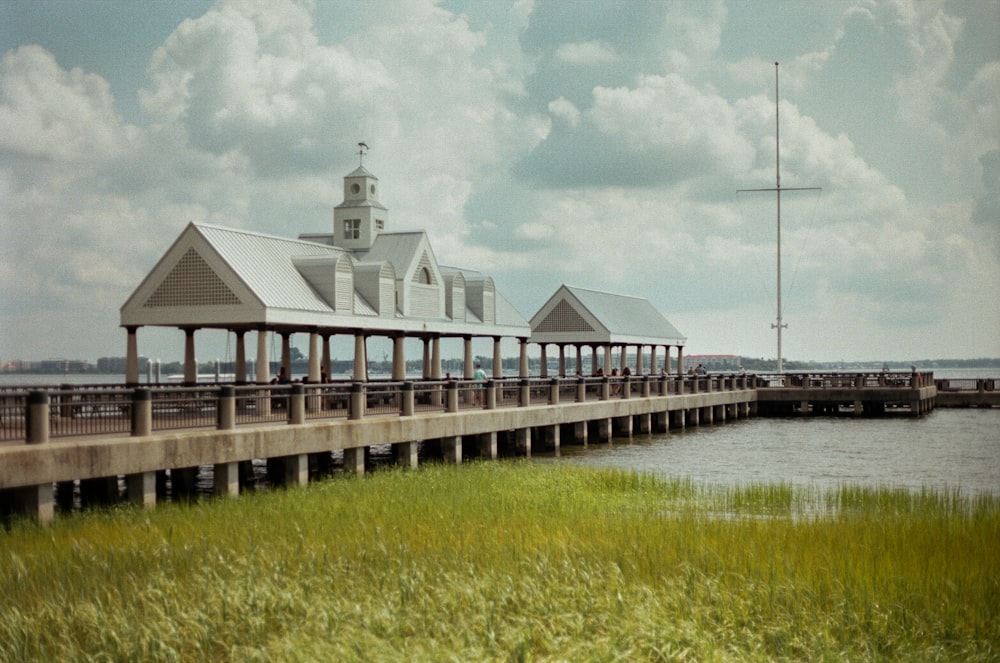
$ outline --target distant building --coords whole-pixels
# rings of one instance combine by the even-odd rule
[[[728,354],[702,354],[700,355],[688,355],[686,358],[690,366],[695,366],[700,363],[708,370],[723,371],[731,370],[735,371],[739,368],[742,362],[742,357],[738,355]]]

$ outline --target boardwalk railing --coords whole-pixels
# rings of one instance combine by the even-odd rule
[[[757,382],[753,376],[721,375],[682,377],[663,375],[657,376],[534,378],[493,379],[485,382],[469,380],[394,382],[376,381],[366,383],[225,385],[185,387],[165,386],[36,389],[0,392],[0,441],[26,441],[44,427],[46,438],[95,435],[135,436],[170,430],[291,423],[310,420],[351,419],[374,416],[394,416],[479,409],[507,408],[628,398],[678,395],[753,388]]]

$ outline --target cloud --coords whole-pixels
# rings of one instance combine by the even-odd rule
[[[554,56],[557,60],[575,65],[590,65],[603,63],[614,62],[617,58],[615,51],[609,44],[598,40],[565,44],[557,49]]]

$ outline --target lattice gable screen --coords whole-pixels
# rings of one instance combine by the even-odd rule
[[[179,306],[210,306],[239,305],[243,302],[224,282],[198,252],[192,247],[185,253],[144,304],[145,308]]]
[[[534,331],[541,333],[552,332],[556,333],[569,332],[591,332],[595,329],[580,315],[570,303],[565,300],[561,300],[540,323]]]

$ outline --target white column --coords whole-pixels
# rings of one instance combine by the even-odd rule
[[[464,352],[464,358],[463,375],[465,379],[473,379],[474,374],[472,339],[469,335],[463,338]]]
[[[519,341],[519,378],[527,378],[529,375],[527,348],[527,339],[521,338]]]
[[[288,381],[291,381],[291,364],[290,339],[293,332],[281,332],[282,345],[281,352],[281,367],[284,371],[285,376]]]
[[[398,335],[393,338],[393,352],[392,379],[395,381],[402,381],[406,379],[406,370],[405,349],[404,345],[405,335]]]
[[[558,344],[559,353],[558,364],[558,377],[565,377],[566,373],[566,368],[565,345],[563,344]]]
[[[187,384],[193,384],[197,382],[197,376],[198,370],[195,352],[195,345],[194,338],[195,328],[184,329],[185,333],[185,349],[184,372],[184,382]]]
[[[657,358],[656,360],[657,345],[653,344],[650,351],[650,374],[653,375],[657,374]]]
[[[576,373],[582,376],[582,345],[576,343]]]
[[[591,375],[595,374],[598,368],[598,347],[596,344],[592,344],[591,347],[592,351],[591,355]]]
[[[427,336],[422,339],[423,348],[422,357],[422,375],[423,379],[429,379],[431,376],[430,351],[430,340]]]
[[[309,337],[308,374],[307,378],[308,382],[316,383],[320,382],[320,367],[321,363],[320,348],[320,339],[318,331],[311,329]]]
[[[262,328],[257,331],[256,373],[256,382],[267,384],[270,380],[270,365],[268,346],[268,332]]]
[[[440,337],[435,336],[432,340],[431,378],[433,380],[440,380],[442,377],[442,365],[441,360]]]
[[[355,334],[355,343],[353,367],[353,380],[356,382],[367,382],[366,339],[361,332]]]
[[[139,382],[139,367],[137,343],[137,327],[131,326],[126,328],[127,332],[126,376],[126,385],[137,385]]]
[[[498,379],[503,377],[503,371],[501,349],[501,337],[494,337],[493,350],[493,377]]]
[[[612,347],[609,343],[608,345],[604,346],[604,372],[603,370],[605,376],[610,376],[612,369]]]
[[[540,345],[540,377],[544,378],[548,376],[547,361],[547,350],[546,352],[547,344],[542,342]]]
[[[236,337],[236,352],[234,373],[234,382],[238,384],[242,384],[246,382],[246,364],[245,341],[245,330],[234,330]]]
[[[330,334],[322,334],[322,352],[321,377],[324,372],[328,379],[330,378],[332,369],[330,347]]]
[[[643,356],[642,356],[644,348],[642,344],[637,345],[637,351],[636,364],[635,375],[639,376],[643,375]]]

